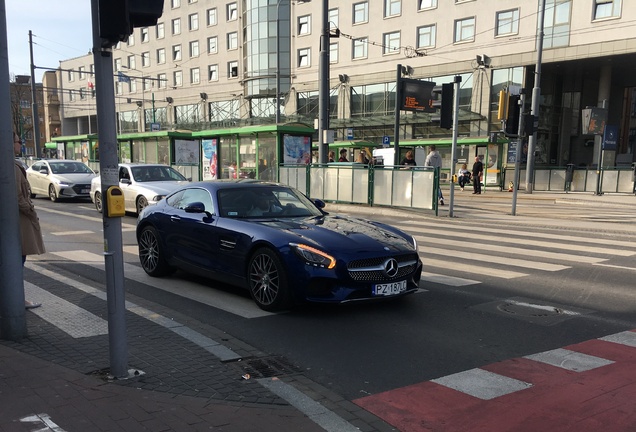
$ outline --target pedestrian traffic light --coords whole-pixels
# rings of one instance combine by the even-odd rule
[[[506,136],[513,137],[517,137],[519,132],[519,123],[520,117],[521,107],[519,103],[520,99],[520,95],[511,95],[508,99],[508,107],[506,119],[504,132]]]
[[[432,91],[433,100],[432,105],[433,108],[439,108],[439,117],[435,116],[431,117],[433,121],[439,121],[440,127],[446,129],[452,129],[453,125],[453,106],[454,92],[453,83],[448,83],[440,86],[435,86]]]
[[[502,121],[507,119],[508,112],[509,94],[506,90],[502,90],[499,92],[498,113],[498,120]]]
[[[135,27],[143,27],[154,26],[163,13],[164,0],[98,0],[98,13],[99,35],[102,40],[102,47],[111,47],[122,41],[126,41]]]

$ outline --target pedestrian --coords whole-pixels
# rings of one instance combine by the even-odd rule
[[[369,163],[369,161],[364,152],[364,151],[361,150],[358,154],[356,161],[358,163],[368,165]]]
[[[467,169],[467,165],[468,164],[464,163],[458,173],[458,181],[461,191],[464,191],[464,188],[466,184],[470,182],[471,176],[471,172]]]
[[[400,164],[400,165],[409,166],[416,166],[417,164],[414,158],[413,152],[414,151],[410,150],[406,152],[405,156],[402,160]]]
[[[43,254],[45,250],[38,217],[30,198],[31,192],[26,176],[26,172],[23,166],[19,161],[14,159],[14,166],[19,212],[19,218],[21,241],[22,265],[26,262],[27,255],[38,254]],[[21,151],[21,141],[18,135],[14,133],[14,154],[19,155]],[[25,301],[25,309],[31,309],[36,308],[42,305],[31,301]]]
[[[338,162],[349,162],[347,158],[347,150],[345,149],[341,149],[339,155],[340,153],[340,156]]]
[[[335,152],[330,150],[329,155],[328,163],[332,163],[335,162]]]
[[[474,190],[473,194],[481,194],[481,182],[483,178],[483,164],[479,156],[475,156],[475,161],[472,168],[473,186]]]
[[[429,148],[429,153],[426,158],[425,162],[425,166],[433,167],[437,170],[441,170],[442,164],[442,157],[436,149],[436,145],[431,145]],[[438,186],[438,193],[439,205],[444,205],[444,200],[441,188],[442,187]]]

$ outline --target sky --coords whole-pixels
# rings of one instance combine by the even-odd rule
[[[91,0],[4,0],[6,12],[9,72],[11,76],[16,75],[30,75],[31,71],[29,44],[29,30],[32,31],[34,65],[38,68],[35,71],[35,81],[40,84],[44,70],[39,67],[54,68],[59,67],[59,61],[87,55],[92,47]]]

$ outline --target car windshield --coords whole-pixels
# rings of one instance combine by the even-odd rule
[[[295,189],[277,186],[270,187],[253,187],[220,189],[218,193],[219,212],[221,216],[232,218],[286,218],[316,216],[322,215],[321,211],[307,198]]]
[[[187,180],[183,175],[173,168],[168,166],[137,166],[131,168],[133,177],[136,182],[148,182],[171,181],[185,181]]]
[[[49,162],[50,167],[53,174],[92,174],[94,173],[88,166],[83,163],[79,162]]]

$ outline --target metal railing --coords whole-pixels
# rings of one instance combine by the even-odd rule
[[[533,190],[539,191],[582,192],[596,192],[598,176],[596,169],[574,169],[572,173],[572,181],[566,181],[567,175],[567,169],[562,167],[550,167],[543,169],[535,169],[534,176]],[[600,193],[633,193],[634,187],[633,172],[631,168],[603,168],[601,171]],[[508,185],[514,178],[514,169],[504,169],[504,185]],[[519,190],[525,190],[525,186],[526,170],[521,169],[520,172]]]
[[[439,179],[439,172],[429,167],[417,167],[385,166],[379,167],[370,165],[354,164],[310,164],[308,165],[281,165],[279,171],[279,182],[294,187],[312,198],[338,203],[361,204],[423,209],[437,211],[437,198]]]

